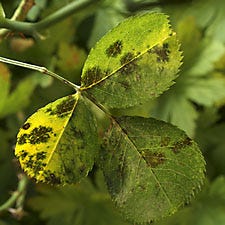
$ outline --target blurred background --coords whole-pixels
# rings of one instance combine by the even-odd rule
[[[207,162],[206,181],[202,191],[192,202],[180,210],[175,215],[153,224],[160,225],[225,225],[225,12],[225,0],[154,0],[97,0],[91,1],[71,16],[50,26],[34,35],[30,35],[19,32],[0,30],[0,56],[34,64],[44,66],[79,85],[82,68],[89,51],[104,34],[125,18],[143,12],[157,11],[168,14],[173,29],[178,35],[183,53],[183,63],[180,69],[180,75],[173,86],[156,100],[147,102],[146,104],[124,110],[115,110],[115,114],[137,115],[145,117],[154,117],[176,125],[183,130],[198,143]],[[0,225],[59,225],[125,225],[134,224],[125,221],[115,208],[107,192],[101,171],[96,166],[88,177],[79,184],[61,187],[55,187],[42,184],[37,184],[29,180],[23,198],[8,210],[1,211],[1,207],[17,188],[20,172],[20,168],[14,156],[14,150],[17,132],[26,119],[39,108],[46,104],[66,95],[74,93],[71,89],[58,81],[37,72],[0,63]],[[73,1],[67,0],[28,0],[16,19],[21,21],[32,22],[40,21]],[[1,0],[7,18],[12,18],[21,1],[15,0]]]

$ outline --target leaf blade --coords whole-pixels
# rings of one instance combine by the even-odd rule
[[[93,165],[97,147],[97,135],[95,121],[91,113],[88,108],[87,103],[77,93],[57,100],[40,109],[27,120],[20,130],[17,137],[17,143],[15,153],[19,160],[24,171],[38,182],[43,182],[55,184],[73,183],[77,182],[82,178],[86,176]],[[91,140],[91,144],[87,141]]]
[[[152,13],[129,18],[121,23],[102,38],[92,50],[89,55],[84,66],[82,74],[82,83],[81,90],[86,92],[93,97],[99,102],[109,108],[124,108],[143,103],[150,98],[155,98],[172,85],[174,80],[177,76],[178,69],[181,63],[181,54],[179,50],[179,45],[176,39],[176,34],[171,31],[168,19],[166,15],[158,13]]]
[[[103,169],[109,191],[116,204],[127,218],[140,223],[155,220],[172,214],[183,204],[188,201],[201,184],[204,176],[204,161],[196,144],[186,136],[184,132],[167,123],[153,119],[147,119],[135,117],[122,117],[116,122],[112,122],[111,126],[106,135],[106,140],[102,154]]]

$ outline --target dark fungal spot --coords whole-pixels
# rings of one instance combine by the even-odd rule
[[[56,174],[50,173],[50,175],[48,179],[48,182],[54,185],[55,184],[61,184],[61,182],[60,178],[55,175]]]
[[[168,43],[164,43],[162,47],[157,46],[147,52],[152,53],[158,54],[157,55],[157,62],[168,62],[169,60],[169,54],[170,52]]]
[[[161,140],[160,146],[163,147],[168,146],[170,142],[170,138],[168,137],[163,137]]]
[[[56,173],[50,170],[45,170],[43,174],[44,180],[46,183],[54,185],[61,184],[62,182],[60,178],[61,177],[59,177],[55,174]]]
[[[20,154],[17,156],[23,160],[25,159],[28,154],[28,152],[24,150],[22,150]]]
[[[26,167],[31,168],[31,170],[34,166],[35,162],[34,158],[33,160],[34,155],[30,155],[29,154],[28,159],[26,162]]]
[[[52,111],[52,109],[51,108],[47,108],[45,111],[45,113],[51,113]]]
[[[99,81],[109,73],[109,71],[108,70],[103,72],[99,67],[93,67],[89,69],[85,72],[84,78],[83,76],[83,81],[86,86],[89,85],[90,85]]]
[[[21,135],[19,138],[18,136],[17,142],[19,145],[23,145],[23,144],[27,143],[28,137],[29,139],[29,134],[25,134]]]
[[[50,136],[51,131],[52,133],[52,128],[50,127],[41,126],[34,128],[29,135],[29,139],[28,140],[30,144],[36,144],[45,143],[49,140]]]
[[[115,57],[120,54],[121,54],[122,48],[123,47],[122,42],[121,40],[118,40],[112,44],[107,48],[105,52],[108,57]]]
[[[48,109],[45,111],[49,110],[51,116],[52,115],[56,115],[61,118],[65,117],[67,115],[72,111],[75,104],[75,100],[74,97],[70,96],[68,96],[68,98],[62,101],[60,104],[56,105],[56,108],[54,110]]]
[[[183,140],[175,143],[171,148],[172,151],[176,154],[180,152],[185,146],[190,146],[192,144],[192,140],[188,137]]]
[[[47,153],[43,151],[39,152],[36,154],[36,160],[42,160],[46,159],[46,155]]]
[[[137,68],[137,59],[135,59],[135,57],[133,53],[129,52],[125,54],[120,60],[121,65],[121,69],[119,70],[123,75],[127,75],[133,73]]]
[[[30,128],[31,124],[29,123],[27,123],[23,125],[22,128],[22,129],[26,130]]]
[[[127,53],[120,59],[121,65],[127,64],[128,63],[132,60],[133,60],[135,56],[134,55],[133,53],[129,52]]]
[[[148,166],[152,167],[153,168],[157,167],[159,165],[164,163],[166,159],[164,154],[159,152],[149,152],[149,150],[146,150],[141,152],[142,156],[146,162]]]

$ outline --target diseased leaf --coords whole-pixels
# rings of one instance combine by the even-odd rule
[[[111,125],[106,134],[102,152],[102,162],[103,170],[109,191],[116,204],[127,218],[136,222],[147,222],[161,218],[172,214],[182,205],[188,202],[195,193],[199,190],[204,178],[205,163],[197,144],[187,136],[184,132],[173,126],[167,123],[153,119],[147,119],[139,117],[122,117],[112,121]]]
[[[20,130],[17,137],[17,143],[15,153],[19,160],[22,167],[28,175],[32,177],[37,181],[55,184],[74,183],[78,181],[88,173],[92,168],[96,154],[98,138],[97,135],[95,121],[90,110],[87,102],[78,94],[74,94],[57,100],[40,109],[27,120]]]
[[[179,50],[179,45],[176,39],[176,34],[171,31],[168,19],[166,15],[159,13],[150,13],[126,19],[102,38],[91,51],[84,66],[82,74],[82,85],[81,90],[95,99],[106,107],[111,108],[125,108],[140,104],[152,98],[156,97],[169,88],[173,84],[173,80],[176,78],[181,59],[181,54]]]

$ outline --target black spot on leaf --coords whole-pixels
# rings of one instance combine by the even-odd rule
[[[158,166],[159,165],[164,163],[166,159],[164,154],[159,152],[151,152],[148,150],[141,152],[142,156],[146,162],[148,166],[150,166],[154,168]]]
[[[171,147],[172,151],[176,154],[180,152],[185,146],[190,146],[192,144],[192,140],[191,139],[187,137],[187,138],[184,139],[184,140],[177,142],[172,146],[174,147]]]
[[[121,40],[118,40],[112,44],[107,48],[105,52],[108,57],[115,57],[120,54],[121,54],[122,48],[123,47],[122,42]]]
[[[61,182],[60,178],[55,175],[56,174],[51,173],[49,177],[49,181],[48,179],[49,183],[54,184],[61,184]]]
[[[91,67],[93,68],[89,69],[85,72],[84,78],[83,76],[83,81],[86,86],[89,85],[90,85],[99,81],[110,73],[110,71],[109,70],[103,71],[98,67]]]
[[[19,145],[23,145],[23,144],[27,143],[28,137],[29,139],[29,134],[25,134],[21,135],[19,138],[18,136],[17,142]]]
[[[59,177],[51,171],[50,170],[46,170],[43,175],[45,179],[45,182],[48,183],[55,185],[60,184],[62,183],[60,177]]]
[[[50,127],[40,126],[35,128],[34,128],[29,135],[28,140],[30,144],[34,144],[45,143],[49,140],[50,136],[51,131],[52,133],[52,128]]]
[[[121,65],[121,69],[119,70],[123,75],[127,75],[133,73],[137,68],[137,59],[135,59],[135,57],[133,53],[129,52],[127,53],[122,57],[120,61]]]
[[[23,125],[22,128],[22,129],[26,130],[30,128],[31,124],[29,123],[27,123]]]
[[[168,137],[163,137],[161,140],[160,146],[162,147],[167,146],[168,146],[170,142],[170,138]]]
[[[54,110],[50,109],[45,110],[50,112],[50,115],[56,115],[61,118],[64,117],[70,113],[73,109],[75,103],[75,99],[71,96],[68,96],[68,98],[64,100],[59,104],[58,104]]]
[[[42,160],[46,159],[46,152],[42,151],[40,153],[39,151],[36,155],[36,160]]]
[[[149,49],[149,53],[155,53],[157,56],[157,62],[168,62],[169,60],[169,56],[170,52],[168,43],[164,43],[162,47],[157,46],[150,50]]]
[[[18,155],[17,153],[17,157],[22,159],[23,161],[25,159],[28,154],[28,152],[24,150],[22,150]]]

